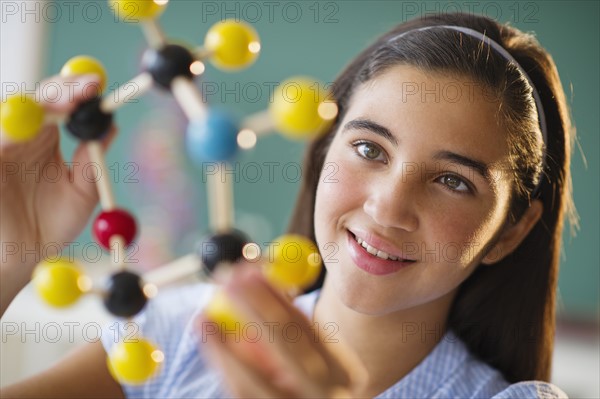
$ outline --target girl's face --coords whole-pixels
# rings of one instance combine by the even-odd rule
[[[495,118],[501,104],[489,98],[479,84],[435,73],[425,73],[411,66],[396,66],[361,86],[355,93],[348,110],[331,144],[317,190],[315,214],[315,233],[328,273],[325,287],[332,287],[345,305],[362,313],[380,315],[449,298],[486,255],[486,262],[505,255],[491,251],[507,217],[511,185],[509,175],[501,172],[508,164],[508,148],[505,134]]]

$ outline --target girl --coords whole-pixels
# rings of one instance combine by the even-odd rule
[[[211,286],[196,286],[154,299],[137,321],[146,336],[158,342],[167,355],[161,375],[141,387],[118,386],[107,371],[104,352],[112,347],[111,333],[103,334],[103,343],[84,347],[47,372],[6,390],[6,396],[216,397],[228,392],[240,397],[266,397],[549,398],[566,396],[549,382],[553,341],[555,296],[560,239],[565,213],[572,214],[569,165],[572,131],[564,94],[554,63],[533,37],[483,17],[463,14],[424,17],[400,25],[362,52],[342,73],[333,87],[340,114],[331,130],[310,144],[306,157],[305,176],[289,231],[313,238],[321,249],[326,270],[320,287],[290,303],[268,286],[253,267],[241,267],[225,287],[246,321],[263,327],[259,338],[235,340],[203,318],[201,310],[213,294]],[[76,180],[37,203],[45,187],[16,181],[2,182],[2,238],[8,241],[46,242],[76,235],[97,201],[92,187]],[[55,129],[50,129],[29,148],[3,148],[2,159],[47,160],[57,156]],[[2,309],[28,279],[32,267],[7,263],[2,265]],[[68,209],[71,218],[55,226],[47,207],[61,214]],[[298,327],[291,337],[289,325]]]

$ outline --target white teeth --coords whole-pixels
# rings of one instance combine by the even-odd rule
[[[399,258],[391,255],[372,246],[367,243],[367,242],[360,238],[356,237],[356,241],[371,254],[385,260],[389,259],[395,261],[397,261]]]

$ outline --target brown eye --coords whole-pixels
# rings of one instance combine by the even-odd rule
[[[462,192],[469,192],[470,190],[467,184],[460,178],[454,175],[444,175],[439,178],[442,184],[443,184],[452,190]]]

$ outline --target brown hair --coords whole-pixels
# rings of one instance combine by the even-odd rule
[[[492,266],[480,267],[460,286],[449,315],[448,325],[467,345],[473,353],[500,371],[509,382],[528,380],[549,380],[555,327],[555,298],[561,236],[565,211],[571,218],[573,227],[577,222],[571,194],[570,151],[574,134],[562,86],[553,60],[533,36],[487,18],[470,14],[457,13],[424,17],[401,24],[380,38],[356,57],[337,78],[332,92],[338,104],[339,114],[331,129],[310,144],[305,155],[305,174],[288,230],[315,239],[313,220],[316,190],[327,151],[340,122],[343,118],[355,89],[393,65],[412,65],[427,71],[437,71],[474,80],[493,92],[501,104],[498,119],[507,132],[514,185],[509,220],[517,220],[535,195],[543,202],[543,214],[538,222],[516,250]],[[531,86],[517,67],[477,39],[450,29],[414,30],[437,25],[462,26],[481,32],[504,47],[528,74],[540,97],[545,114],[548,138],[544,150]],[[323,282],[323,274],[317,286]]]

